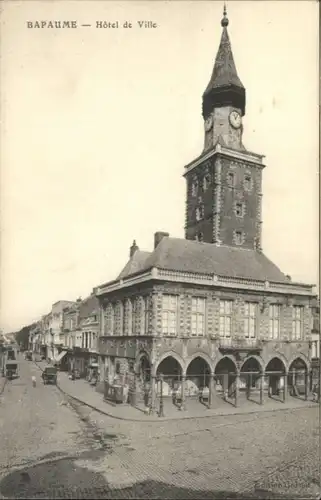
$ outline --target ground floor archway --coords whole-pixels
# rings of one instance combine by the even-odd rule
[[[151,374],[151,364],[146,354],[142,355],[139,361],[138,370],[138,374],[141,381],[145,383],[146,382],[150,382]]]
[[[210,384],[211,369],[207,361],[201,356],[197,356],[190,362],[187,368],[186,373],[186,380],[185,384],[187,396],[200,396],[200,391],[204,392],[208,392]]]
[[[283,361],[277,357],[273,357],[268,363],[265,369],[265,385],[267,385],[268,393],[269,397],[279,397],[282,391],[285,391],[285,387],[286,367]]]
[[[217,364],[215,368],[215,374],[216,390],[217,394],[223,396],[224,399],[235,397],[236,381],[236,377],[237,371],[236,364],[231,358],[227,357],[223,357]]]
[[[160,395],[161,391],[163,396],[171,396],[177,391],[182,379],[183,369],[178,360],[173,357],[169,355],[162,360],[159,364],[156,371],[156,376],[157,394]]]
[[[253,357],[250,357],[244,361],[240,371],[240,383],[239,385],[240,391],[246,394],[247,399],[251,399],[254,395],[258,395],[261,388],[261,378],[263,370],[263,367],[257,359]]]
[[[308,373],[308,367],[305,361],[301,358],[297,356],[291,363],[289,367],[288,376],[288,384],[290,396],[291,395],[295,397],[299,397],[306,394],[309,388]]]

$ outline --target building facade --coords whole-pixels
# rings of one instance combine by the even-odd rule
[[[185,398],[207,390],[210,404],[221,403],[222,399],[234,398],[237,405],[241,390],[259,392],[262,405],[266,395],[308,394],[311,369],[311,311],[316,299],[312,285],[295,283],[264,255],[262,248],[262,219],[261,214],[263,155],[250,152],[244,147],[242,118],[245,113],[245,89],[237,74],[227,28],[228,20],[224,11],[221,40],[210,81],[203,95],[204,147],[201,155],[186,166],[184,173],[187,189],[185,239],[171,238],[168,233],[160,232],[154,234],[154,248],[152,252],[141,252],[134,241],[130,251],[130,259],[116,280],[97,287],[95,291],[100,303],[100,330],[99,346],[101,383],[117,381],[130,386],[130,394],[133,402],[137,401],[141,386],[147,381],[151,387],[149,405],[153,412],[160,392],[167,397],[179,393],[184,408]]]
[[[73,305],[75,303],[71,301],[61,300],[52,305],[50,320],[50,326],[49,324],[50,333],[52,340],[52,359],[57,360],[59,356],[64,345],[65,339],[65,334],[63,328],[63,317],[65,308]]]
[[[99,324],[98,320],[99,314],[99,303],[97,298],[93,294],[83,300],[78,299],[77,302],[65,308],[63,316],[63,327],[65,338],[65,346],[63,350],[65,359],[64,363],[66,364],[68,371],[77,370],[81,377],[86,377],[88,373],[89,367],[93,364],[97,364],[97,340],[99,332]]]
[[[312,369],[311,386],[313,386],[320,383],[320,322],[320,302],[318,301],[312,309],[312,318],[311,341],[311,365]]]

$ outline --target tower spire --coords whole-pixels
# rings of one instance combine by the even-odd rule
[[[227,27],[229,23],[229,21],[227,17],[227,13],[226,4],[224,1],[223,13],[223,17],[221,21],[221,26],[223,27]]]
[[[229,22],[227,15],[226,5],[224,2],[223,17],[221,21],[222,31],[220,43],[210,80],[203,95],[203,117],[206,118],[212,111],[214,107],[220,107],[229,105],[241,109],[243,116],[245,113],[245,89],[237,73],[229,36],[227,29]]]

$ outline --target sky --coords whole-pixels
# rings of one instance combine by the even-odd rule
[[[17,2],[2,1],[1,32],[1,255],[1,328],[11,331],[40,318],[58,300],[72,300],[89,295],[93,287],[115,278],[127,261],[133,238],[141,250],[152,250],[154,231],[165,231],[176,237],[184,237],[185,193],[184,166],[202,153],[204,128],[201,113],[201,97],[210,77],[221,34],[222,1],[119,2],[85,1]],[[263,252],[296,281],[318,283],[318,195],[319,191],[318,138],[318,4],[313,1],[278,1],[227,1],[230,37],[238,74],[247,91],[247,103],[243,139],[246,149],[266,155],[263,176]],[[27,21],[72,20],[93,26],[73,29],[27,28]],[[131,22],[134,28],[95,28],[96,21]],[[137,22],[143,20],[157,23],[157,28],[139,28]]]

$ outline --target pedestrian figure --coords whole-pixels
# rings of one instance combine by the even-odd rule
[[[36,378],[33,374],[32,379],[32,385],[35,389],[36,385]]]

